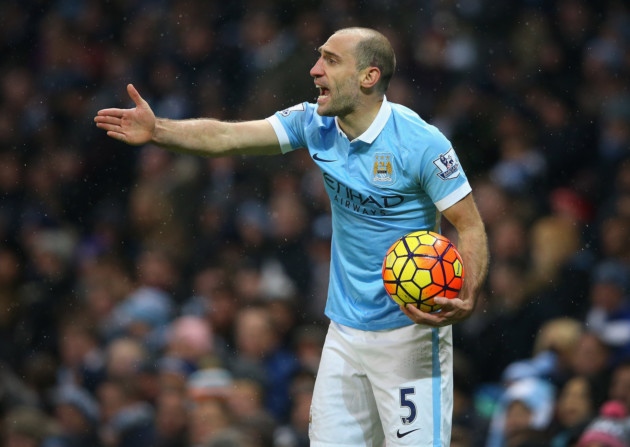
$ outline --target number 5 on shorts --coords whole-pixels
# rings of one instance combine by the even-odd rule
[[[402,423],[406,425],[411,423],[415,420],[417,415],[417,411],[415,403],[411,400],[410,400],[408,396],[415,395],[415,388],[411,387],[407,388],[400,388],[400,402],[401,408],[403,407],[408,408],[409,412],[408,416],[401,416]]]

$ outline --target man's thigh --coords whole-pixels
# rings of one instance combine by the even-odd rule
[[[354,349],[352,335],[343,331],[334,323],[330,326],[322,354],[314,390],[311,408],[311,421],[309,433],[312,447],[344,446],[361,447],[381,447],[384,442],[382,427],[370,382],[358,359]]]

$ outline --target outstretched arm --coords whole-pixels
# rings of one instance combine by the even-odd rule
[[[457,248],[462,258],[465,271],[465,279],[458,298],[453,299],[441,298],[435,298],[435,303],[442,307],[441,311],[436,313],[426,313],[421,311],[414,306],[406,306],[402,311],[416,323],[434,326],[443,326],[461,321],[469,317],[473,312],[478,294],[485,281],[488,268],[489,256],[485,228],[473,199],[472,194],[468,194],[465,198],[443,212],[444,216],[453,224],[458,234]]]
[[[156,117],[149,105],[140,95],[133,85],[129,84],[126,90],[136,106],[130,109],[109,108],[100,110],[94,119],[96,126],[106,131],[108,136],[131,145],[138,145],[153,143],[176,152],[208,156],[214,156],[244,154],[259,155],[280,153],[280,146],[271,124],[265,120],[238,122],[226,122],[210,119],[170,120]]]

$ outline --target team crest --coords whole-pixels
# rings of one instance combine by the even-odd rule
[[[291,114],[292,112],[297,111],[304,111],[305,109],[304,105],[305,104],[302,103],[298,104],[283,110],[280,113],[281,116],[285,117]]]
[[[396,179],[396,173],[394,167],[394,162],[392,153],[376,153],[374,156],[372,172],[372,180],[375,185],[383,186],[392,185]]]
[[[439,170],[437,176],[444,180],[448,180],[456,178],[460,175],[459,164],[454,151],[452,147],[450,150],[443,154],[440,154],[438,158],[432,161]]]

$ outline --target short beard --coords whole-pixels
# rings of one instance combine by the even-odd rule
[[[341,88],[337,88],[335,92],[336,101],[330,101],[328,105],[328,109],[325,113],[321,113],[318,106],[318,112],[321,116],[338,117],[342,118],[352,113],[356,110],[356,106],[358,102],[359,94],[358,92],[352,96],[341,93]]]

